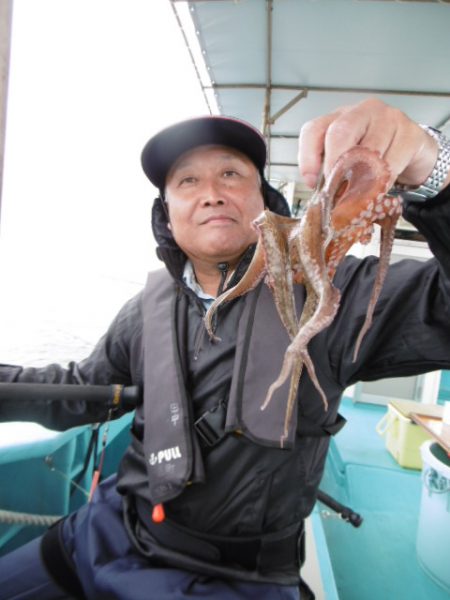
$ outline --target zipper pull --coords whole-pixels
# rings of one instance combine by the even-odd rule
[[[154,505],[152,513],[152,521],[157,524],[162,523],[165,519],[165,514],[164,507],[162,503]]]
[[[229,268],[229,263],[225,262],[217,263],[217,267],[221,274],[221,278],[219,286],[216,297],[220,296],[224,290],[226,280]],[[213,316],[213,319],[211,324],[212,328],[212,331],[216,332],[215,331],[217,323],[217,317],[218,311],[216,311]]]
[[[217,297],[221,295],[224,289],[227,276],[229,268],[229,263],[225,262],[217,263],[217,267],[221,274],[221,278],[219,286],[217,293]]]

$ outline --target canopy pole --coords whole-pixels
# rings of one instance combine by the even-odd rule
[[[273,0],[266,0],[266,13],[267,17],[266,36],[266,73],[265,98],[263,114],[262,132],[266,139],[267,143],[268,156],[267,159],[268,168],[267,179],[270,179],[270,161],[271,147],[270,143],[271,129],[270,115],[271,111],[271,98],[272,76],[272,22]]]
[[[11,32],[13,0],[0,0],[0,220],[1,218],[1,205],[3,182],[4,157],[5,147],[6,121],[9,69],[11,41]]]

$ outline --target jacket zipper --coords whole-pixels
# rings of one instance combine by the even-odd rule
[[[217,297],[221,295],[224,290],[225,284],[227,277],[229,269],[229,264],[226,262],[217,263],[217,267],[220,272],[221,277],[217,293]],[[194,361],[198,360],[198,358],[201,348],[203,340],[204,335],[206,332],[205,327],[202,320],[199,329],[197,333],[194,348]],[[216,325],[217,317],[217,311],[214,316],[213,324],[212,325],[214,330]]]

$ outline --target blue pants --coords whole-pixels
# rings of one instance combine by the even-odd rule
[[[225,580],[175,569],[154,567],[132,547],[123,524],[120,497],[115,491],[112,479],[100,486],[95,503],[85,506],[67,520],[64,530],[65,544],[73,559],[87,600],[184,600],[299,600],[298,587]],[[40,558],[40,540],[36,539],[10,554],[0,558],[0,600],[58,600],[71,598],[50,579]]]

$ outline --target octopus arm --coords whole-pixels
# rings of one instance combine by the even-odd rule
[[[220,341],[220,339],[214,335],[213,328],[213,318],[219,307],[223,303],[228,302],[246,293],[255,287],[263,278],[267,272],[265,264],[265,256],[261,237],[258,241],[251,263],[240,281],[234,286],[216,298],[208,309],[204,318],[205,326],[210,337],[215,341]]]
[[[382,288],[388,270],[391,253],[394,241],[396,224],[401,212],[397,212],[390,216],[384,217],[380,224],[381,226],[381,234],[380,257],[374,283],[365,319],[357,338],[355,345],[353,357],[353,363],[357,359],[362,341],[367,332],[370,328],[372,323],[374,310]]]

